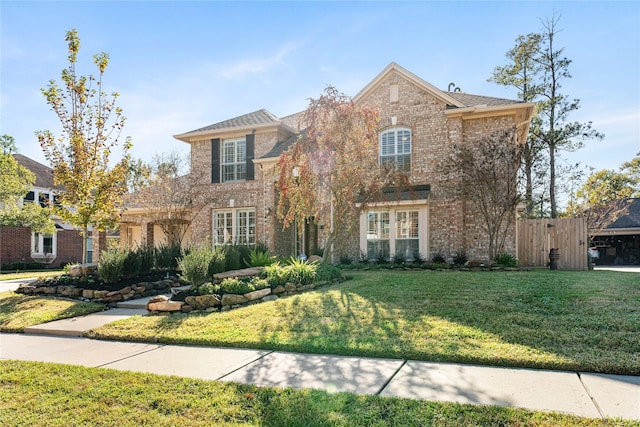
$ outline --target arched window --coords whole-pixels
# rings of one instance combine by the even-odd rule
[[[380,133],[380,164],[393,163],[396,169],[400,171],[410,172],[411,168],[411,129],[404,127],[395,127],[384,131]]]

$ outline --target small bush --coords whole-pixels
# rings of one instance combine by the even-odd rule
[[[347,255],[341,255],[339,263],[342,265],[349,265],[352,263],[352,259]]]
[[[98,276],[106,283],[115,283],[120,280],[123,274],[124,266],[128,256],[128,252],[113,249],[102,252],[98,266]]]
[[[413,260],[414,264],[422,264],[426,262],[427,261],[425,257],[420,252],[416,251],[413,255]]]
[[[155,264],[156,268],[163,270],[173,270],[177,269],[180,258],[184,255],[181,247],[176,245],[168,245],[164,244],[159,246],[154,250]]]
[[[220,283],[220,288],[223,293],[236,294],[245,294],[251,292],[255,290],[251,283],[242,280],[237,278],[226,278]]]
[[[326,264],[320,264],[317,269],[315,278],[316,282],[330,282],[338,279],[342,277],[342,271],[338,267]]]
[[[211,257],[209,263],[208,272],[208,276],[211,280],[215,274],[220,273],[226,271],[226,250],[222,247],[218,247],[211,250]]]
[[[379,251],[376,258],[375,262],[378,264],[386,264],[388,260],[387,259],[383,251]]]
[[[442,255],[439,251],[432,256],[432,262],[435,264],[445,264],[447,263],[446,259],[443,254]]]
[[[495,265],[499,267],[508,268],[517,268],[519,265],[519,261],[513,255],[506,253],[501,253],[495,256]]]
[[[271,265],[274,261],[274,258],[270,256],[269,252],[264,250],[259,249],[256,247],[250,254],[250,261],[249,266],[254,267]]]
[[[401,265],[405,263],[406,261],[406,257],[404,253],[402,252],[398,252],[394,255],[393,260],[394,264]]]
[[[310,263],[305,260],[302,260],[292,256],[288,261],[288,265],[284,268],[285,272],[286,281],[301,285],[307,285],[314,282],[318,265],[317,263]]]
[[[179,260],[178,265],[182,272],[182,276],[186,281],[195,285],[200,285],[206,282],[209,277],[209,270],[214,251],[205,246],[204,246],[190,250],[189,253],[184,256]]]
[[[465,251],[460,251],[456,253],[455,253],[453,257],[453,264],[456,266],[461,266],[466,264],[468,260]]]
[[[217,293],[220,289],[220,285],[215,285],[211,283],[206,283],[197,287],[197,291],[199,295],[208,295]]]
[[[248,246],[244,245],[238,245],[234,244],[225,246],[226,256],[225,260],[226,264],[226,271],[237,270],[250,265],[251,259],[251,250]]]
[[[261,278],[257,276],[255,276],[251,278],[250,283],[254,290],[258,290],[268,288],[270,287],[269,283],[266,278]]]
[[[266,266],[263,274],[269,285],[269,286],[274,287],[286,284],[287,280],[285,269],[281,265],[280,263],[276,261],[272,265]]]

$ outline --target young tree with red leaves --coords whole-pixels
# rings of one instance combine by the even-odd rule
[[[301,231],[306,218],[314,217],[317,223],[331,225],[324,247],[323,261],[331,262],[335,254],[342,255],[348,252],[348,244],[359,231],[358,223],[360,214],[381,192],[383,188],[404,183],[408,176],[396,171],[393,165],[380,165],[378,158],[378,135],[379,113],[375,107],[356,105],[351,98],[339,92],[336,88],[329,86],[318,99],[311,99],[302,119],[306,128],[295,143],[281,156],[276,171],[278,175],[277,186],[279,193],[277,215],[286,228],[297,222]]]

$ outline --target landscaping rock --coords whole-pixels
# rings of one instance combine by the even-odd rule
[[[262,298],[263,303],[264,302],[266,302],[276,300],[280,298],[276,295],[269,295]]]
[[[172,312],[181,311],[182,306],[186,304],[184,302],[176,301],[161,301],[157,302],[149,302],[147,305],[147,310],[152,311],[168,312]]]
[[[74,277],[80,277],[84,276],[93,275],[97,272],[98,265],[94,263],[90,263],[86,264],[81,264],[73,265],[69,267],[69,276]]]
[[[284,285],[286,291],[291,292],[296,291],[297,289],[296,285],[292,283],[286,283],[285,286]]]
[[[94,290],[88,289],[83,289],[82,292],[82,297],[88,299],[93,299],[94,297]]]
[[[200,295],[198,296],[187,296],[185,299],[185,303],[190,306],[195,310],[206,310],[207,308],[221,306],[221,298],[217,295]]]
[[[223,307],[237,305],[246,303],[248,300],[245,296],[241,295],[228,294],[224,294],[222,297],[221,304]]]
[[[301,292],[312,290],[315,289],[316,285],[314,284],[309,284],[307,285],[300,286],[296,289]]]
[[[149,303],[164,302],[168,301],[169,299],[170,298],[165,295],[159,295],[149,299]]]
[[[252,301],[260,299],[268,295],[272,292],[270,288],[264,288],[266,289],[255,290],[257,291],[250,292],[243,295],[250,301]]]
[[[280,285],[272,289],[272,294],[277,295],[281,294],[285,292],[286,292],[286,290],[284,286]]]
[[[317,255],[313,255],[309,257],[308,260],[309,263],[317,262],[321,262],[323,258]]]

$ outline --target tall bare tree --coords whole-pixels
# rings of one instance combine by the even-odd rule
[[[110,58],[105,52],[94,55],[94,63],[98,69],[98,77],[78,75],[76,68],[80,42],[76,29],[66,32],[65,40],[68,44],[68,67],[61,72],[62,88],[52,79],[42,93],[62,124],[62,134],[57,138],[49,131],[37,131],[37,136],[44,153],[54,170],[54,184],[63,186],[65,190],[58,195],[61,206],[55,208],[57,214],[75,226],[80,227],[83,238],[83,262],[87,262],[87,245],[90,227],[102,231],[116,223],[122,206],[122,198],[126,191],[126,181],[131,143],[128,137],[124,143],[122,159],[114,165],[110,166],[110,156],[119,143],[125,119],[120,108],[114,104],[119,95],[116,91],[109,95],[103,91],[102,80]]]
[[[180,247],[188,230],[192,219],[204,205],[204,201],[200,198],[202,182],[206,182],[199,171],[188,171],[189,158],[177,152],[172,152],[154,156],[152,162],[148,164],[141,162],[134,163],[137,165],[135,174],[138,178],[133,185],[135,192],[128,197],[133,205],[145,209],[147,219],[159,226],[167,237],[169,245]]]
[[[444,163],[444,168],[452,178],[448,181],[451,188],[466,199],[481,218],[488,240],[488,258],[493,261],[498,253],[503,252],[510,225],[515,218],[516,209],[521,200],[518,190],[518,169],[521,159],[523,146],[516,143],[516,129],[506,129],[497,131],[463,145],[455,146],[449,157]]]

